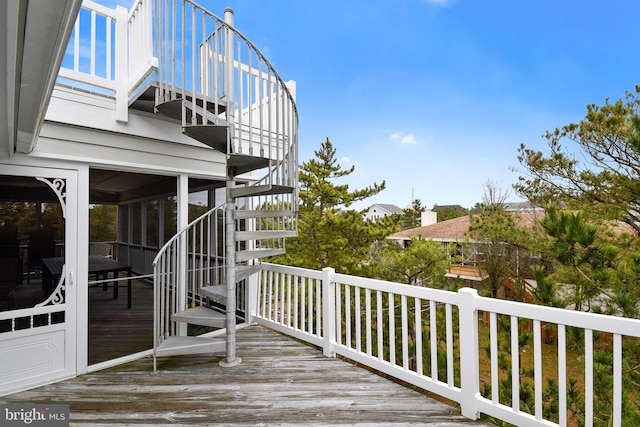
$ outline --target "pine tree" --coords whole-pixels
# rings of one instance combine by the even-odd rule
[[[287,240],[287,253],[273,260],[282,264],[314,269],[332,267],[341,273],[356,274],[362,271],[369,253],[369,249],[374,242],[384,237],[386,231],[372,223],[367,223],[360,212],[346,209],[356,202],[363,200],[380,192],[385,188],[385,182],[357,190],[350,190],[348,184],[337,184],[332,181],[345,177],[354,172],[355,166],[343,170],[336,157],[336,150],[328,138],[315,153],[315,158],[301,164],[299,179],[300,185],[299,198],[298,237]]]

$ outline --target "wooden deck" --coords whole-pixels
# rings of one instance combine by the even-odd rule
[[[156,426],[160,425],[291,426],[450,426],[489,425],[468,420],[459,415],[458,409],[436,401],[352,364],[337,359],[325,358],[321,351],[259,326],[252,326],[238,331],[237,354],[244,358],[241,365],[231,368],[222,368],[216,363],[222,358],[217,356],[180,356],[158,360],[159,374],[152,375],[152,360],[147,358],[116,367],[84,375],[70,380],[1,398],[0,403],[62,403],[70,405],[71,426]]]
[[[126,282],[121,282],[118,299],[113,299],[112,285],[104,292],[101,285],[95,285],[89,289],[89,333],[88,337],[89,343],[88,360],[91,365],[146,350],[150,349],[153,344],[153,286],[151,282],[143,280],[134,280],[132,286],[132,308],[127,308]]]
[[[71,425],[86,426],[218,425],[233,426],[338,426],[343,425],[366,426],[452,426],[489,425],[473,422],[462,417],[456,408],[434,400],[347,362],[324,357],[321,351],[259,326],[238,330],[237,354],[243,358],[243,364],[233,368],[220,368],[218,362],[222,356],[186,356],[158,359],[159,374],[152,375],[152,360],[148,358],[82,376],[71,380],[0,398],[0,403],[65,403],[70,405]],[[133,284],[132,309],[127,309],[125,288],[121,289],[120,298],[114,300],[111,288],[105,293],[100,286],[89,288],[89,363],[94,364],[151,348],[152,335],[152,286],[148,281],[136,280]]]

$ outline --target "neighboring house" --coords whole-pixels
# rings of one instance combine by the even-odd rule
[[[464,279],[466,286],[472,286],[487,279],[488,275],[482,270],[482,256],[478,251],[475,243],[468,234],[471,223],[471,214],[415,228],[402,231],[393,234],[387,237],[404,247],[414,238],[421,238],[440,242],[444,245],[455,244],[454,256],[461,257],[462,261],[452,265],[448,268],[447,277]],[[528,228],[532,227],[540,217],[540,214],[529,213],[516,215],[518,225]]]
[[[392,204],[372,204],[367,210],[364,215],[364,219],[368,221],[375,221],[384,217],[396,214],[403,214],[403,210],[397,206]]]
[[[89,242],[89,209],[98,203],[118,206],[118,237],[107,257],[96,258],[113,272],[122,271],[139,278],[153,279],[178,299],[174,304],[158,305],[162,311],[184,306],[193,298],[201,303],[211,296],[198,295],[184,283],[217,284],[212,293],[227,298],[227,313],[198,324],[189,313],[171,312],[155,313],[172,325],[154,339],[154,356],[193,352],[191,345],[168,348],[174,333],[186,340],[186,324],[235,325],[235,287],[255,258],[284,253],[283,238],[295,234],[298,171],[297,144],[298,129],[294,82],[284,82],[268,61],[234,26],[233,12],[228,8],[221,19],[188,0],[180,0],[174,9],[163,10],[165,2],[135,0],[130,11],[118,6],[114,10],[89,0],[4,0],[0,2],[0,60],[4,71],[0,86],[0,202],[30,208],[36,220],[25,226],[18,214],[0,219],[0,361],[0,395],[87,373],[88,284],[98,274]],[[207,200],[210,209],[221,203],[197,234],[175,234],[189,225],[189,200]],[[227,366],[239,363],[233,342],[206,341],[201,350],[226,352]],[[154,256],[163,270],[154,269]]]

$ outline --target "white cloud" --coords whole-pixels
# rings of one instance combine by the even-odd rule
[[[344,156],[340,159],[340,163],[351,166],[353,163],[349,157],[345,156]]]
[[[407,134],[405,134],[400,132],[396,132],[390,135],[390,140],[396,140],[400,142],[402,144],[416,144],[417,142],[413,133]]]
[[[454,3],[455,0],[423,0],[425,3],[433,5],[440,7],[447,7]]]
[[[406,144],[415,144],[416,142],[415,138],[413,134],[409,134],[404,136],[403,136],[400,141],[401,143]]]

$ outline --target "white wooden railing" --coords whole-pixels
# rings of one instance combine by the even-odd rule
[[[153,0],[137,0],[129,12],[124,8],[119,6],[113,10],[90,0],[84,0],[60,68],[58,81],[63,84],[70,82],[77,87],[112,96],[116,99],[116,120],[127,122],[128,116],[128,99],[132,92],[152,73],[156,70],[158,62],[153,53]]]
[[[256,287],[251,291],[252,317],[254,321],[321,347],[327,356],[339,355],[459,403],[463,415],[475,419],[482,413],[518,426],[577,425],[567,400],[570,369],[581,366],[584,385],[580,392],[584,425],[598,425],[603,418],[593,409],[598,393],[608,393],[613,397],[607,422],[615,426],[625,425],[623,410],[623,394],[634,396],[638,390],[623,388],[623,343],[636,346],[640,335],[640,321],[636,320],[480,297],[475,290],[468,288],[450,292],[338,274],[332,269],[316,271],[264,263]],[[603,368],[593,361],[595,345],[611,350],[611,365],[604,368],[613,378],[611,390],[594,390],[594,372]],[[543,414],[543,380],[548,377],[556,378],[557,414],[549,417]],[[520,389],[524,382],[531,386],[534,395],[532,408],[521,402]],[[569,330],[572,336],[580,336],[571,342],[583,347],[584,362],[580,362],[568,342]],[[543,371],[544,359],[557,360],[551,373]],[[525,333],[533,336],[533,346],[521,344],[520,339]],[[533,378],[524,375],[522,360],[533,367]],[[508,383],[517,384],[500,397],[498,391]],[[552,338],[553,344],[543,343],[543,336]],[[506,355],[510,368],[502,366]]]

